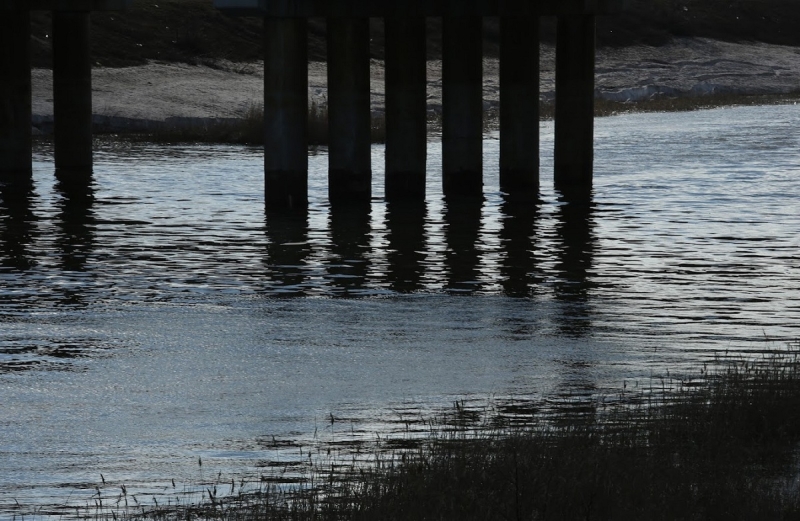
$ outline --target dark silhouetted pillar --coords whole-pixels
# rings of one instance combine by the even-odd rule
[[[63,172],[76,171],[84,172],[92,168],[92,139],[91,128],[92,110],[91,69],[89,47],[89,13],[82,11],[54,11],[53,16],[53,72],[55,163],[56,169]]]
[[[308,202],[308,111],[307,18],[277,18],[267,17],[264,21],[264,42],[265,46],[264,81],[265,204],[267,208],[280,208],[305,207]]]
[[[445,17],[443,21],[442,48],[443,59],[442,82],[443,110],[442,132],[443,148],[442,154],[443,182],[444,195],[465,195],[476,196],[482,194],[482,134],[483,130],[482,113],[482,24],[481,17],[465,17]]]
[[[385,19],[386,57],[386,135],[385,196],[387,201],[402,200],[424,200],[425,192],[427,128],[426,105],[426,42],[425,19],[421,17],[391,17]]]
[[[512,198],[533,198],[538,194],[539,176],[539,49],[538,16],[501,17],[500,65],[500,188]]]
[[[330,201],[369,201],[371,197],[370,89],[369,22],[368,18],[328,18],[328,27],[329,164],[329,197]]]
[[[0,181],[11,177],[30,176],[31,170],[31,74],[30,41],[31,31],[29,11],[4,11],[0,17]]]
[[[559,17],[557,29],[556,72],[555,147],[554,163],[555,187],[568,189],[578,186],[590,186],[592,182],[593,164],[594,74],[595,52],[595,17],[588,15]]]

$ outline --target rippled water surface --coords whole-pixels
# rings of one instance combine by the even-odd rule
[[[439,143],[430,142],[428,198],[423,206],[388,205],[382,198],[383,147],[374,147],[374,201],[366,207],[332,208],[327,204],[326,153],[311,155],[309,211],[288,215],[264,215],[262,157],[258,149],[221,146],[165,146],[98,141],[91,192],[55,183],[51,153],[44,144],[36,153],[33,186],[2,189],[0,202],[0,518],[22,511],[48,512],[46,505],[87,504],[101,478],[143,494],[160,494],[173,485],[202,481],[207,474],[255,475],[276,459],[279,440],[374,436],[407,417],[425,415],[462,398],[473,402],[601,393],[632,379],[692,368],[724,351],[758,351],[798,339],[800,330],[800,108],[792,105],[614,117],[597,120],[595,186],[591,201],[566,201],[552,190],[552,124],[542,124],[542,192],[539,204],[511,204],[497,191],[497,137],[485,140],[485,200],[444,202],[441,196]]]

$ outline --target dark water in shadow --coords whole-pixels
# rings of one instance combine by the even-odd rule
[[[210,472],[257,476],[261,465],[282,457],[271,440],[337,439],[345,434],[324,424],[333,413],[352,437],[366,440],[463,399],[475,404],[590,396],[618,388],[623,380],[691,369],[725,351],[746,353],[780,346],[800,333],[800,213],[796,201],[800,188],[800,108],[787,106],[609,118],[597,121],[597,179],[592,193],[566,196],[552,190],[552,158],[544,154],[541,198],[528,204],[506,200],[497,187],[497,140],[487,138],[484,198],[444,200],[439,186],[440,146],[432,141],[426,203],[386,203],[382,198],[382,147],[374,148],[374,199],[370,205],[337,207],[327,204],[325,151],[311,157],[310,208],[289,214],[264,213],[260,150],[220,146],[167,147],[119,142],[98,142],[94,173],[72,183],[53,175],[51,153],[45,146],[37,151],[33,183],[0,186],[0,494],[0,517],[13,515],[15,500],[32,505],[86,502],[100,476],[143,493],[164,494],[162,483],[198,481],[198,456]],[[552,149],[552,126],[544,123],[542,150]]]
[[[397,292],[414,292],[420,290],[423,286],[423,272],[426,258],[425,251],[426,246],[425,227],[427,216],[427,205],[423,203],[412,203],[395,202],[386,204],[386,223],[387,231],[386,238],[387,252],[386,256],[389,268],[387,279],[390,290]]]
[[[8,270],[23,271],[33,267],[33,262],[31,257],[30,246],[35,239],[35,225],[36,217],[32,211],[31,206],[34,190],[33,182],[25,181],[0,185],[0,196],[4,225],[2,229],[2,267]]]

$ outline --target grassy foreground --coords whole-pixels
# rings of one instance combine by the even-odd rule
[[[266,483],[258,492],[220,497],[210,487],[203,503],[181,508],[127,509],[120,513],[99,509],[93,517],[106,518],[265,520],[521,520],[586,520],[800,519],[800,491],[797,450],[800,439],[800,343],[781,350],[748,361],[729,358],[712,371],[703,368],[691,379],[651,382],[648,387],[597,400],[587,406],[521,415],[519,409],[498,410],[476,427],[469,413],[458,406],[446,427],[433,428],[426,438],[390,452],[375,449],[370,465],[322,464],[310,465],[307,473],[291,490]]]

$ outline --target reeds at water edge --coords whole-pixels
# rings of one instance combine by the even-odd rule
[[[201,123],[182,120],[178,123],[166,123],[156,126],[146,134],[138,134],[140,138],[151,142],[167,144],[188,143],[220,143],[262,146],[264,140],[263,121],[263,106],[253,104],[240,119],[211,121]],[[722,94],[688,97],[660,97],[637,101],[623,102],[595,99],[595,117],[602,117],[641,112],[680,112],[732,106],[767,105],[795,103],[800,96],[800,92],[776,95],[750,95]],[[313,103],[308,110],[308,143],[310,147],[328,146],[328,109]],[[371,143],[386,143],[386,128],[385,113],[376,111],[371,114]],[[499,111],[490,108],[484,115],[484,132],[499,129]],[[552,120],[555,116],[555,103],[541,100],[539,110],[540,120]],[[429,111],[428,118],[429,130],[441,129],[441,114]]]
[[[264,141],[264,117],[263,106],[253,104],[246,112],[242,118],[234,120],[223,120],[199,124],[164,124],[157,126],[150,132],[140,137],[150,141],[160,143],[222,143],[252,145],[261,145]],[[308,112],[308,145],[313,146],[326,146],[328,142],[328,109],[312,103]],[[376,112],[371,115],[371,142],[376,143],[385,143],[385,118],[383,113]]]
[[[218,483],[204,483],[202,493],[179,504],[163,504],[114,510],[107,507],[86,510],[88,517],[108,519],[345,520],[442,519],[446,520],[569,519],[625,520],[630,519],[797,519],[800,515],[800,342],[752,359],[729,357],[689,375],[654,379],[633,391],[626,384],[617,395],[596,397],[590,402],[557,404],[553,407],[501,407],[488,411],[473,411],[458,402],[448,416],[429,422],[425,436],[376,442],[373,447],[358,446],[359,458],[335,448],[316,447],[316,455],[291,480],[266,473],[255,488],[218,477]]]

